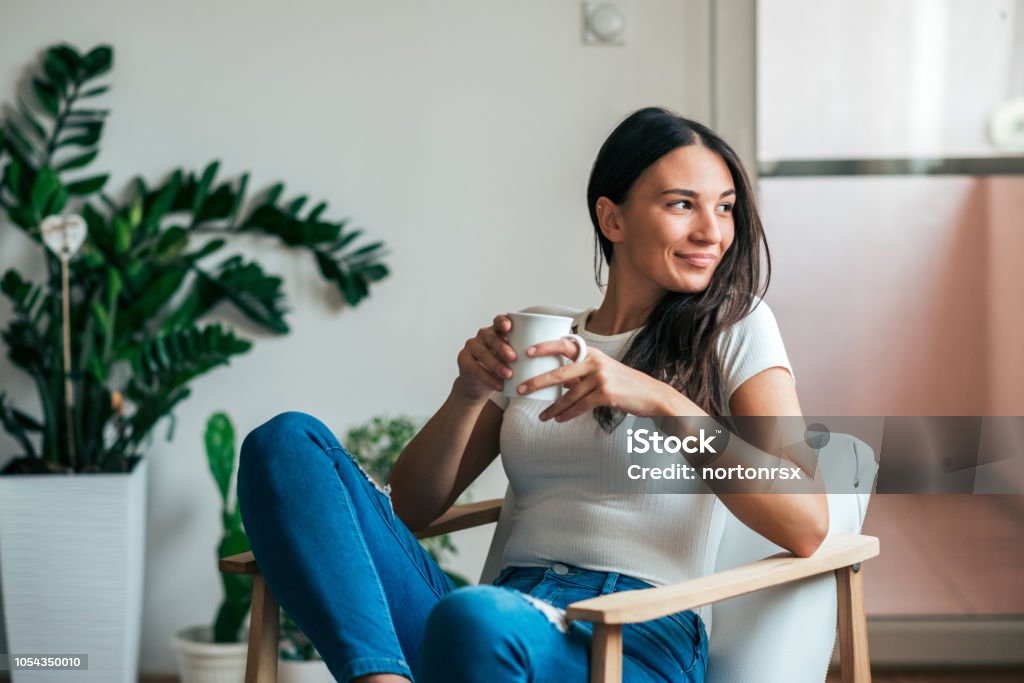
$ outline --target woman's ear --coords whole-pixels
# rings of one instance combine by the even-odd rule
[[[623,220],[619,206],[606,197],[602,196],[596,201],[596,212],[600,229],[602,233],[607,239],[613,243],[618,243],[623,241],[622,229],[623,225]]]

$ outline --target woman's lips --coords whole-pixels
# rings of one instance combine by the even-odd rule
[[[710,256],[686,256],[679,254],[676,255],[681,258],[681,259],[697,267],[707,267],[714,263],[716,257]]]

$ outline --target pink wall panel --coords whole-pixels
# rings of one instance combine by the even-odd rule
[[[993,177],[984,181],[990,232],[989,246],[988,297],[990,328],[990,346],[987,355],[991,380],[989,415],[1024,415],[1024,200],[1024,177]]]
[[[764,179],[761,184],[761,203],[775,270],[767,297],[777,316],[797,377],[799,393],[805,415],[953,415],[985,414],[989,401],[989,332],[987,322],[988,203],[982,186],[975,179],[952,177],[845,177],[841,178]]]

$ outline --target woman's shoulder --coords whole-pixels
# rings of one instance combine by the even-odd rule
[[[726,397],[730,397],[733,391],[746,380],[762,370],[775,366],[785,367],[796,379],[776,318],[770,304],[754,294],[748,303],[746,314],[737,322],[725,328],[718,340],[718,350],[723,372]]]
[[[722,331],[727,334],[748,334],[760,331],[778,331],[777,321],[771,306],[762,298],[756,294],[752,294],[747,301],[744,315],[734,324]]]
[[[727,332],[737,329],[748,328],[762,324],[775,319],[774,313],[768,302],[756,293],[745,293],[729,292],[724,303],[718,307],[716,314],[716,323],[721,324],[723,316],[727,313],[732,317],[738,317],[737,321],[724,327],[722,331]]]

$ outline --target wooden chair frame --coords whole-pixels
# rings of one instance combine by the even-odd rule
[[[590,683],[620,683],[622,667],[622,625],[656,619],[673,613],[828,572],[836,572],[838,594],[838,638],[842,683],[865,683],[871,681],[866,619],[860,563],[879,554],[878,538],[845,532],[828,538],[811,558],[799,558],[787,553],[780,553],[746,565],[683,582],[654,588],[611,593],[567,605],[566,616],[570,619],[594,623],[591,658]],[[220,559],[219,566],[221,572],[254,575],[245,683],[277,683],[279,605],[267,587],[252,553],[247,552]],[[503,498],[454,506],[415,536],[425,538],[495,522],[499,519]]]

